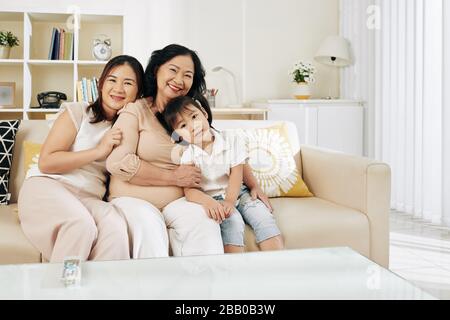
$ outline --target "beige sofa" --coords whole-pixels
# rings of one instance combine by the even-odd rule
[[[271,199],[277,221],[284,237],[287,249],[300,248],[348,246],[381,265],[387,267],[389,254],[389,232],[390,168],[386,164],[363,158],[302,145],[300,153],[295,125],[288,123],[290,141],[299,169],[305,181],[316,197],[310,198],[275,198]],[[44,142],[50,124],[44,120],[26,120],[21,123],[17,136],[10,179],[11,204],[7,206],[0,206],[0,264],[11,264],[41,262],[41,255],[26,238],[21,229],[17,211],[17,198],[24,176],[24,157],[22,147],[22,141]],[[274,123],[267,121],[218,120],[214,124],[217,129],[234,128],[267,127]],[[246,246],[249,251],[257,250],[253,233],[246,230]],[[35,209],[39,210],[38,202]]]

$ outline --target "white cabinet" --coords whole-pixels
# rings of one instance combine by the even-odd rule
[[[363,155],[364,151],[363,142],[363,130],[364,108],[361,102],[352,100],[269,100],[265,103],[253,104],[259,107],[266,106],[268,109],[268,120],[278,120],[291,121],[296,124],[300,143],[322,147],[356,155]]]

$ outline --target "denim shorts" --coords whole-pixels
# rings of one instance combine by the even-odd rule
[[[249,189],[245,186],[242,185],[235,211],[226,219],[220,224],[222,238],[224,245],[229,245],[244,246],[244,236],[245,224],[247,224],[251,227],[255,234],[257,244],[268,239],[281,234],[279,228],[277,227],[275,219],[270,211],[262,201],[258,199],[252,201]],[[213,197],[213,198],[220,201],[224,200],[222,195]]]

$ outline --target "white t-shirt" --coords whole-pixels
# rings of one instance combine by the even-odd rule
[[[97,197],[102,198],[106,191],[106,174],[107,174],[105,161],[95,161],[91,163],[64,174],[45,174],[40,171],[37,164],[31,166],[27,173],[26,178],[37,176],[43,176],[50,177],[80,189]],[[79,151],[91,149],[98,145],[105,133],[110,129],[112,125],[111,121],[104,121],[93,124],[90,121],[93,114],[91,110],[87,111],[88,104],[84,103],[62,103],[60,114],[65,110],[67,110],[77,130],[77,135],[73,144],[69,151]]]
[[[225,196],[229,181],[229,176],[231,172],[231,168],[240,164],[244,164],[248,157],[246,151],[244,142],[235,135],[229,132],[221,133],[216,131],[214,134],[214,140],[211,154],[209,154],[199,147],[191,143],[183,153],[180,162],[182,164],[193,164],[201,170],[202,174],[201,189],[211,196],[216,196],[220,195]]]

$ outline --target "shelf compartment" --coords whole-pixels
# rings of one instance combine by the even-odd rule
[[[23,107],[23,65],[21,64],[17,65],[13,64],[8,65],[0,64],[0,82],[15,82],[15,92],[14,105],[17,107]],[[11,109],[11,107],[8,108]]]
[[[93,41],[98,34],[105,34],[111,39],[112,57],[119,55],[123,52],[123,16],[110,16],[88,15],[80,15],[80,22],[79,36],[78,57],[79,60],[91,60],[95,58],[92,56]]]
[[[30,48],[30,59],[35,60],[47,60],[48,58],[49,51],[52,38],[52,32],[53,28],[63,29],[67,32],[74,32],[74,30],[70,30],[72,15],[70,14],[58,14],[36,13],[29,13],[31,25]],[[53,60],[56,61],[64,61],[62,60]],[[66,60],[71,62],[71,59]]]
[[[18,37],[19,41],[19,46],[11,48],[10,59],[23,59],[24,45],[24,13],[14,12],[0,12],[0,30],[11,31],[14,35]]]
[[[29,65],[31,76],[31,100],[29,107],[35,107],[39,105],[36,97],[39,92],[56,91],[64,93],[67,95],[67,101],[74,101],[73,88],[74,69],[72,64],[49,64],[39,65]]]
[[[95,77],[99,79],[104,68],[103,64],[99,66],[97,65],[79,65],[78,68],[78,81],[80,81],[84,77],[88,79],[92,79],[90,78]]]

